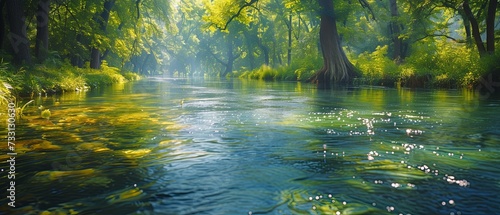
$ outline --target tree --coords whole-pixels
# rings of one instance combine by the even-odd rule
[[[11,43],[13,49],[14,61],[16,64],[27,63],[31,63],[31,57],[29,51],[29,41],[27,37],[25,20],[23,8],[21,0],[6,0],[7,12],[10,31],[7,36]]]
[[[104,3],[103,11],[101,12],[100,16],[96,17],[95,21],[97,22],[102,32],[105,33],[109,18],[111,10],[114,5],[116,0],[106,0]],[[99,48],[95,46],[94,45],[91,49],[90,68],[97,69],[99,69],[101,64],[101,60],[102,56],[101,56]]]
[[[39,62],[43,62],[47,58],[49,38],[49,27],[48,29],[49,22],[49,18],[50,0],[39,0],[37,7],[36,17],[37,23],[37,31],[35,47],[35,54]]]
[[[403,42],[400,36],[401,31],[400,24],[398,21],[399,15],[397,1],[395,0],[389,0],[389,4],[391,15],[391,19],[392,17],[390,24],[391,40],[392,38],[394,52],[393,53],[393,60],[394,60],[398,63],[400,63],[404,58]]]
[[[354,67],[347,57],[341,45],[341,43],[337,29],[336,16],[332,0],[319,0],[320,10],[320,37],[321,49],[323,57],[323,68],[321,68],[311,80],[322,86],[328,86],[333,83],[348,82],[357,75]]]
[[[323,86],[327,86],[333,83],[349,83],[356,75],[355,69],[354,67],[347,57],[341,45],[341,40],[338,32],[336,23],[337,19],[332,0],[318,0],[319,5],[320,25],[319,37],[323,59],[323,66],[310,81],[317,83]],[[238,4],[232,6],[233,9],[225,10],[230,12],[233,11],[233,14],[222,13],[217,16],[212,15],[211,24],[222,30],[226,30],[227,26],[235,19],[240,19],[243,24],[247,20],[245,16],[245,8],[257,8],[254,6],[259,0],[252,0],[248,2],[244,1],[238,2]],[[287,26],[288,24],[289,45],[291,40],[291,16],[289,16]],[[289,5],[303,4],[307,5],[312,3],[301,3],[299,0],[285,3]],[[225,21],[220,20],[226,17]],[[362,0],[362,4],[367,2]]]
[[[496,12],[498,5],[498,0],[482,0],[471,2],[468,0],[461,1],[453,0],[443,0],[433,3],[435,4],[444,6],[456,10],[462,16],[466,33],[466,41],[470,40],[471,34],[478,51],[482,57],[488,54],[493,54],[495,50],[495,22]],[[484,29],[486,33],[486,47],[481,34],[481,33]],[[486,10],[486,14],[482,13]]]
[[[490,0],[488,4],[486,22],[486,28],[487,46],[487,50],[489,54],[493,54],[495,50],[495,17],[498,4],[498,0]]]

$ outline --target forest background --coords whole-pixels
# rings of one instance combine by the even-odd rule
[[[5,99],[9,94],[34,95],[68,91],[75,91],[137,79],[144,76],[181,77],[234,77],[267,80],[309,81],[318,83],[410,87],[473,88],[482,82],[496,80],[500,71],[500,52],[494,48],[500,44],[499,4],[497,0],[423,0],[419,1],[405,0],[277,0],[104,0],[0,0],[0,83],[0,91]]]

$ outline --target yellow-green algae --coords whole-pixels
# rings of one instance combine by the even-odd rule
[[[120,193],[110,195],[106,197],[106,200],[110,203],[112,204],[121,202],[130,201],[136,200],[141,198],[144,192],[140,189],[136,187],[135,187],[131,189],[127,189],[120,191]]]
[[[357,173],[362,175],[369,174],[376,174],[388,176],[392,176],[401,178],[412,179],[426,179],[432,176],[424,172],[415,168],[410,168],[405,164],[396,162],[389,160],[375,160],[368,163],[361,163],[357,168],[356,166],[356,171],[363,173]]]
[[[121,150],[122,154],[126,157],[130,159],[139,158],[143,157],[151,152],[151,149],[137,149],[135,150],[129,149],[125,150]]]
[[[282,202],[286,203],[289,209],[295,214],[332,214],[334,215],[339,214],[343,215],[382,214],[389,214],[387,212],[369,205],[355,202],[347,202],[341,199],[339,199],[333,194],[319,194],[315,192],[317,194],[311,194],[310,192],[293,190],[289,190],[281,192],[280,197]]]
[[[86,169],[77,170],[57,171],[58,170],[50,171],[42,171],[35,174],[35,179],[43,181],[52,181],[60,179],[67,177],[93,177],[97,175],[98,171],[94,169],[90,168]]]
[[[91,151],[96,152],[100,152],[111,151],[104,143],[98,142],[90,142],[88,143],[84,143],[80,144],[75,148],[78,150]]]
[[[18,140],[14,143],[16,143],[16,152],[19,153],[24,153],[24,152],[36,150],[37,151],[44,151],[61,150],[61,146],[55,145],[51,142],[46,140],[40,139],[31,139],[29,140]]]

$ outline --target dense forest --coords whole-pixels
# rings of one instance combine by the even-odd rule
[[[437,0],[433,1],[387,0],[332,1],[328,0],[309,1],[305,0],[177,0],[171,1],[151,0],[118,1],[76,0],[0,0],[0,37],[1,53],[0,81],[4,82],[1,91],[7,92],[12,88],[23,94],[78,90],[144,76],[185,77],[234,77],[273,80],[311,81],[320,84],[340,83],[416,87],[472,88],[484,78],[498,73],[500,54],[495,48],[500,42],[498,0]]]

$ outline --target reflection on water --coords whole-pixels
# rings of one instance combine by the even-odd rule
[[[274,83],[236,80],[226,82],[194,80],[173,80],[149,79],[143,81],[83,92],[52,97],[39,97],[25,112],[25,116],[17,122],[16,161],[16,208],[12,211],[7,205],[8,199],[2,197],[0,212],[8,211],[15,214],[496,214],[499,209],[497,195],[500,191],[498,161],[500,134],[498,108],[500,102],[495,100],[477,100],[469,92],[371,88],[354,88],[323,91],[307,84],[293,83]],[[51,110],[50,119],[41,119],[39,105]],[[2,174],[2,185],[7,186],[7,176]],[[1,135],[6,136],[6,125],[2,125]],[[0,158],[7,161],[7,156],[3,153]],[[7,169],[5,162],[1,168]]]

